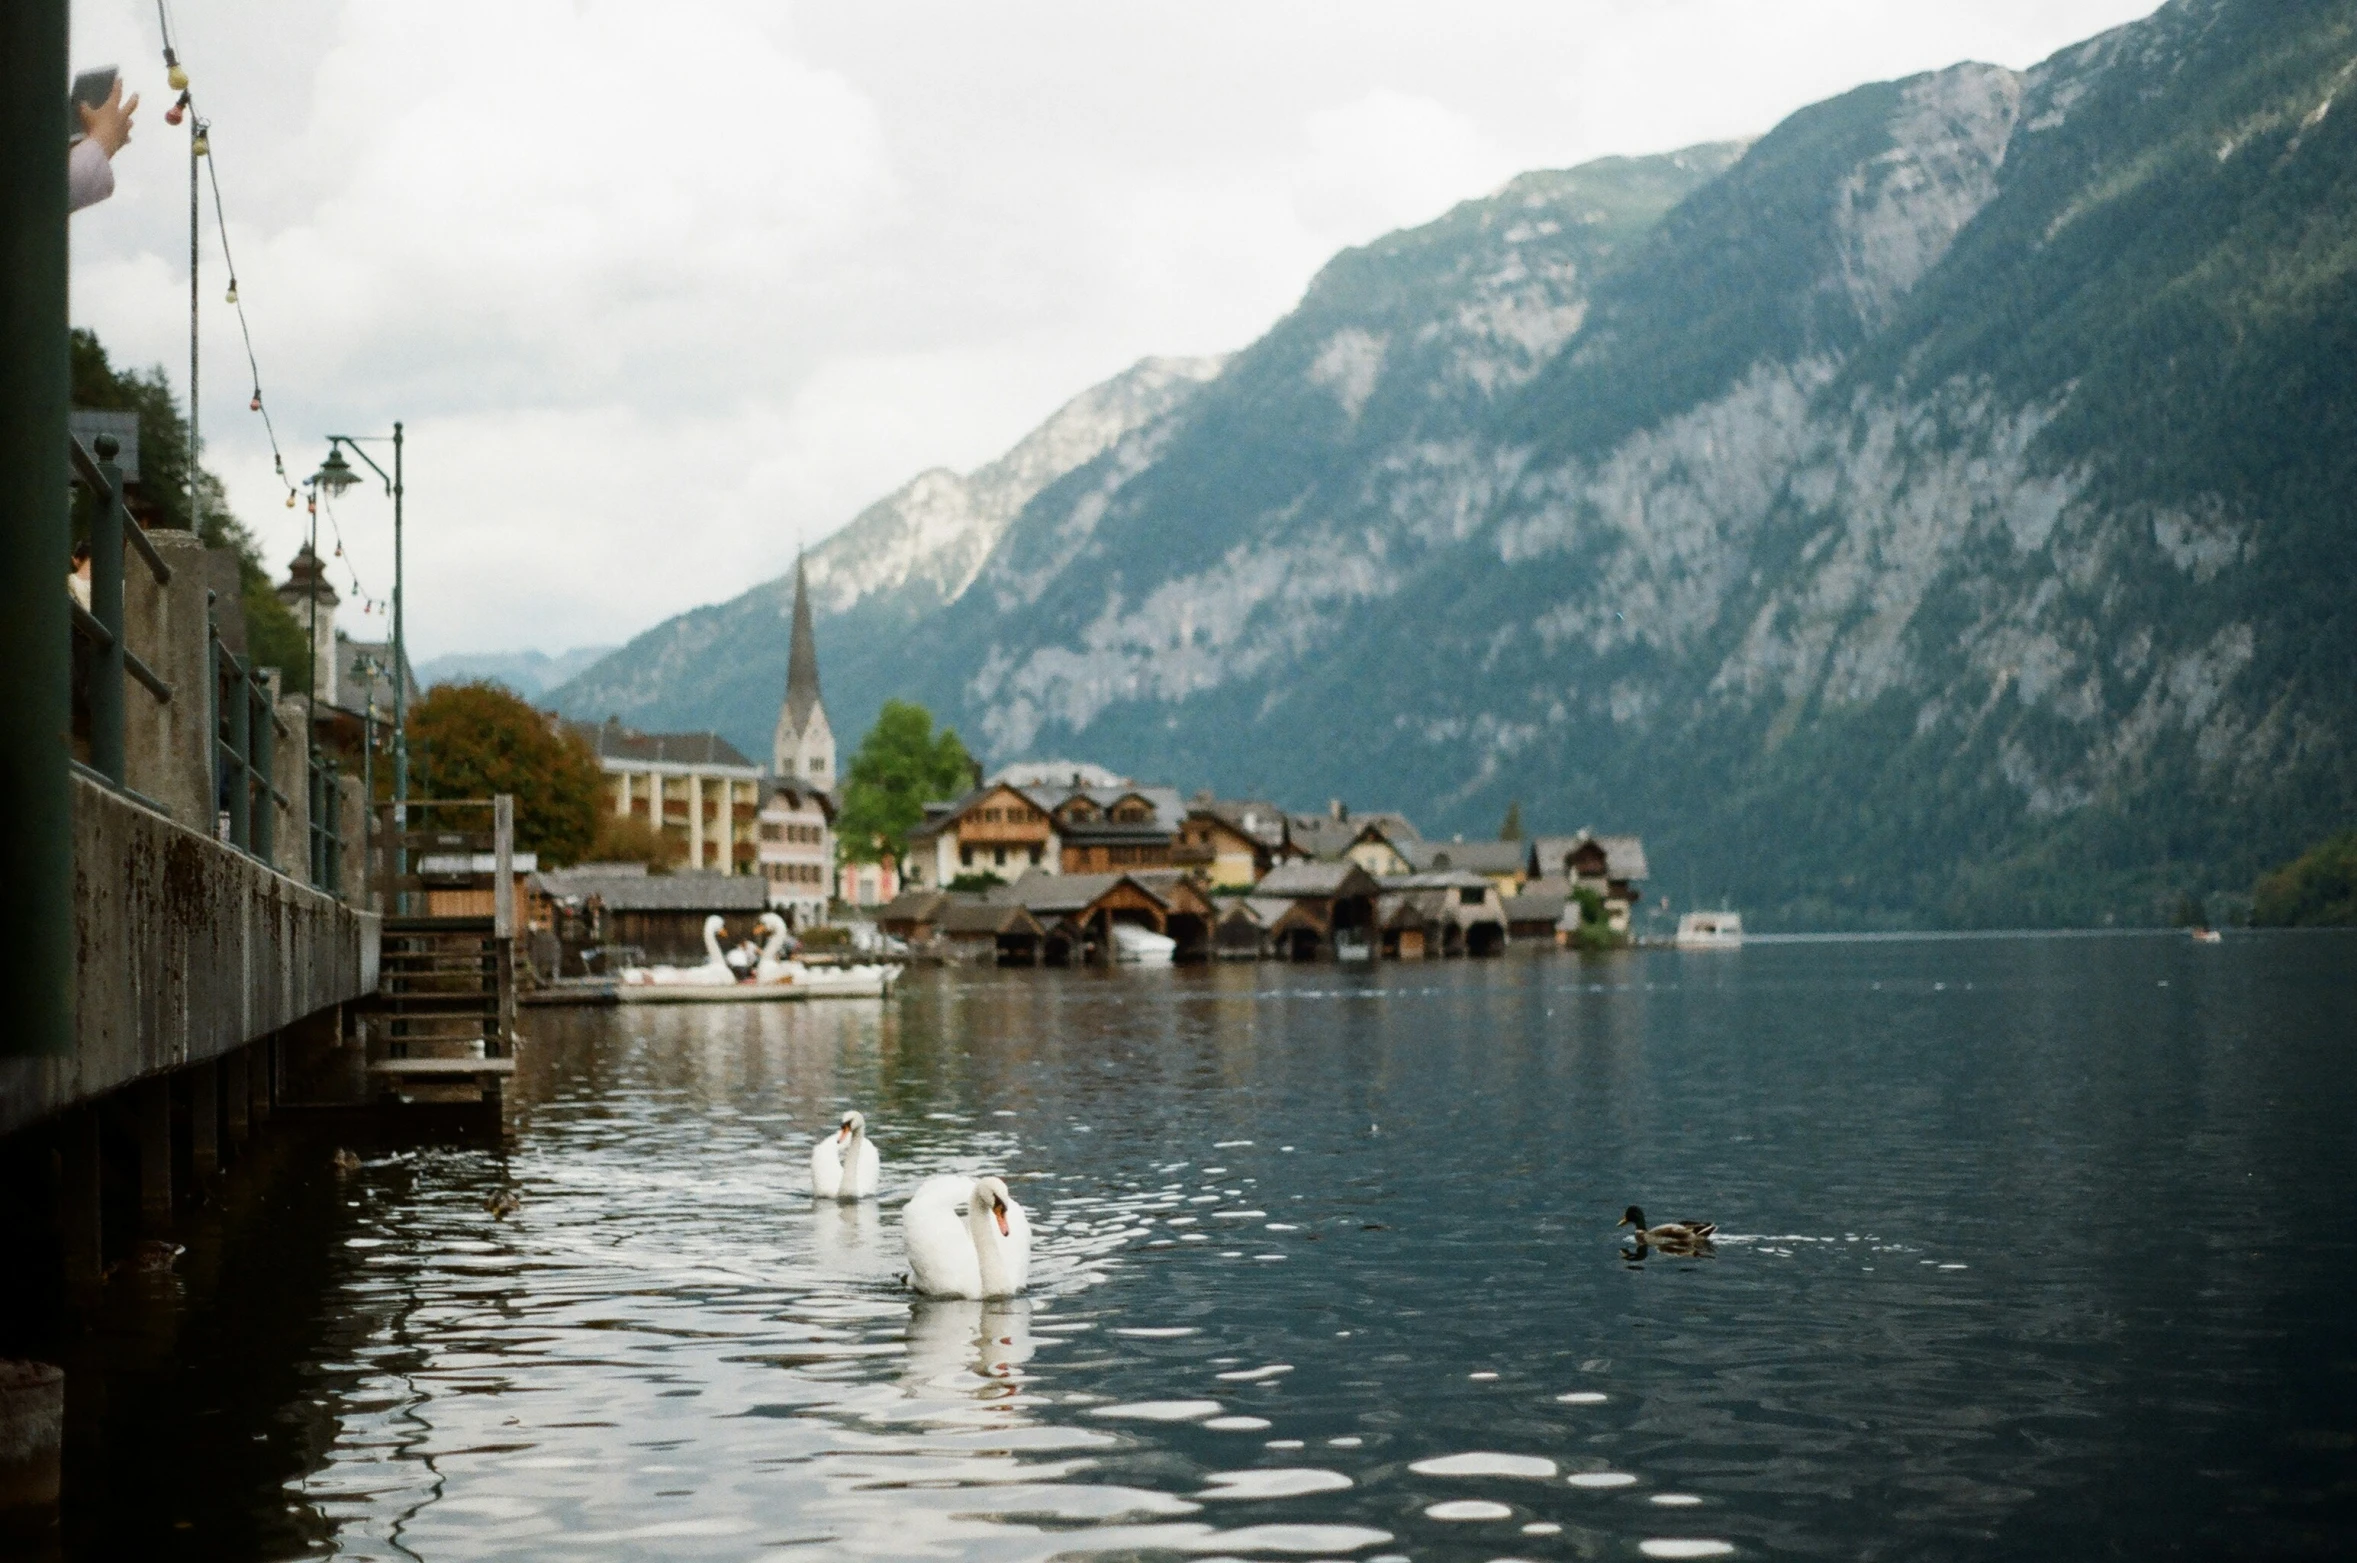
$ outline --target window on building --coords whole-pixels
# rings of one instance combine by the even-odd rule
[[[974,849],[970,847],[961,847],[960,852],[961,865],[971,867],[974,862]]]
[[[1459,902],[1464,905],[1477,906],[1483,904],[1486,898],[1486,892],[1481,889],[1467,887],[1459,890]]]

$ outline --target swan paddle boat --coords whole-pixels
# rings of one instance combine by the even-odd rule
[[[790,935],[783,918],[772,912],[763,914],[761,924],[767,937],[758,957],[744,972],[731,965],[719,944],[725,921],[718,915],[708,916],[702,930],[707,961],[698,966],[624,967],[619,974],[617,996],[620,1002],[642,1004],[781,1002],[827,997],[881,997],[899,975],[897,966],[874,964],[840,967],[812,967],[786,954]]]

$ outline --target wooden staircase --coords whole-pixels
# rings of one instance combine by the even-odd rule
[[[405,1102],[498,1102],[502,1081],[514,1071],[517,924],[512,869],[512,799],[380,805],[384,828],[375,836],[384,919],[380,963],[379,1003],[371,1027],[367,1072],[373,1091]]]

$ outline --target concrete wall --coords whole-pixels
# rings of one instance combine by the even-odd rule
[[[74,1055],[60,1059],[0,1059],[0,1134],[143,1077],[221,1055],[330,1006],[375,991],[379,921],[78,776],[73,778],[77,1032]]]
[[[173,690],[173,700],[161,705],[135,680],[126,686],[125,779],[131,789],[160,805],[177,822],[208,835],[214,829],[210,737],[211,704],[208,677],[206,598],[216,575],[202,544],[192,532],[160,530],[147,535],[174,574],[170,584],[158,587],[143,561],[127,548],[125,564],[125,641]],[[225,620],[243,612],[233,599],[219,605]]]

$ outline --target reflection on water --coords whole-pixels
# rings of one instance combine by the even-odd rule
[[[217,1475],[211,1490],[73,1515],[88,1554],[191,1551],[226,1534],[363,1558],[1248,1556],[1339,1557],[2077,1556],[2148,1551],[2331,1552],[2356,1546],[2357,1361],[2342,1336],[2357,1265],[2349,1039],[2357,940],[2249,939],[2206,950],[2162,939],[1845,944],[1421,967],[917,974],[890,1003],[535,1013],[507,1147],[388,1150],[287,1210],[268,1263],[222,1263],[221,1319],[267,1294],[302,1316],[225,1367],[205,1355],[226,1328],[210,1315],[147,1352],[141,1412]],[[914,1301],[903,1287],[897,1205],[928,1174],[1002,1172],[1035,1220],[1034,1289],[1011,1302]],[[807,1146],[848,1104],[864,1108],[885,1163],[882,1200],[846,1206],[807,1197]],[[1721,1223],[1716,1255],[1622,1259],[1613,1223],[1627,1204]],[[233,1453],[257,1434],[283,1456],[264,1476]],[[512,1185],[524,1203],[495,1222],[484,1197]]]

